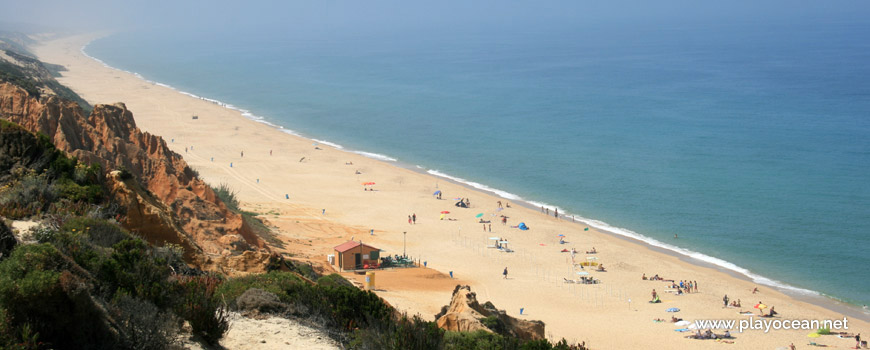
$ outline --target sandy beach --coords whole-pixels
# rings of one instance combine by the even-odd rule
[[[112,69],[83,55],[79,49],[96,36],[85,35],[47,40],[33,49],[42,61],[67,67],[58,80],[93,104],[124,102],[141,129],[160,136],[213,186],[224,182],[237,191],[245,209],[260,214],[286,243],[286,254],[324,264],[334,246],[353,238],[386,251],[382,254],[407,254],[426,263],[426,270],[378,272],[378,294],[401,310],[430,319],[448,301],[455,284],[469,284],[482,302],[489,300],[515,317],[545,321],[548,338],[585,342],[595,349],[655,348],[660,349],[775,349],[793,344],[801,350],[811,342],[842,348],[853,347],[854,339],[827,335],[817,338],[806,337],[813,330],[731,330],[733,343],[685,338],[692,332],[676,332],[671,315],[691,322],[697,319],[750,320],[738,311],[750,311],[756,320],[760,311],[752,307],[760,301],[777,309],[775,320],[843,320],[845,316],[833,306],[823,307],[715,269],[657,250],[640,243],[604,233],[513,203],[499,211],[496,203],[505,199],[439,178],[322,144],[243,117],[239,112],[146,81],[130,73]],[[607,272],[586,269],[600,284],[564,283],[564,279],[578,278],[569,252],[576,248],[575,262],[592,261],[605,265]],[[642,275],[697,282],[699,292],[679,295],[669,288],[670,282],[641,280]],[[848,316],[848,333],[870,333],[870,322]],[[511,254],[488,247],[491,237],[508,240]],[[732,300],[741,300],[742,308],[722,307],[725,294]],[[471,208],[456,208],[454,198],[469,198]],[[483,228],[475,216],[480,213],[492,224]],[[654,288],[662,303],[648,303]],[[527,231],[511,228],[522,221],[530,227]],[[373,191],[365,191],[362,182],[374,182]],[[416,214],[416,224],[408,224],[407,216]],[[450,211],[446,220],[439,220],[442,211]],[[440,189],[443,201],[431,195]],[[507,224],[501,224],[500,215],[508,216]],[[680,308],[678,313],[665,312],[670,308]],[[360,280],[358,275],[345,274],[348,278]],[[564,235],[565,244],[559,244],[559,235]],[[594,247],[597,254],[583,254]],[[509,273],[506,279],[501,274],[506,267]]]

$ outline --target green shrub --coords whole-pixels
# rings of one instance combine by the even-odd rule
[[[104,293],[111,295],[119,291],[149,301],[162,308],[168,307],[171,303],[171,291],[168,279],[172,271],[164,257],[156,256],[153,250],[144,241],[137,239],[126,239],[114,245],[114,250],[108,258],[101,261],[98,273]]]
[[[212,187],[213,190],[218,198],[226,205],[228,209],[238,213],[240,211],[239,206],[239,202],[236,196],[236,192],[231,189],[228,184],[222,183],[216,188]]]
[[[89,294],[89,286],[83,279],[68,271],[73,266],[57,249],[47,244],[37,244],[18,247],[9,258],[0,263],[0,307],[5,309],[6,316],[5,327],[13,329],[13,334],[22,334],[22,339],[36,335],[51,347],[106,349],[113,348],[115,343],[113,334],[109,331],[102,313]]]
[[[96,184],[80,185],[71,179],[65,178],[59,180],[55,183],[60,197],[76,202],[99,203],[103,197],[103,190],[101,186]]]
[[[394,321],[370,327],[355,330],[348,348],[359,350],[387,350],[420,349],[427,350],[443,349],[444,331],[438,328],[434,322],[428,322],[421,319],[417,316],[410,318],[403,316]],[[458,349],[475,349],[473,348],[454,348]]]
[[[179,278],[176,287],[180,291],[178,300],[175,309],[176,313],[190,323],[193,333],[214,346],[229,328],[227,308],[220,295],[216,294],[217,289],[221,282],[219,277],[208,275],[202,276],[187,276]]]
[[[353,285],[343,277],[336,273],[334,273],[329,275],[325,275],[317,279],[317,284],[322,286],[326,286],[339,287],[337,286],[353,287]]]
[[[177,323],[173,314],[161,310],[149,302],[126,295],[119,295],[112,303],[112,311],[119,328],[119,343],[124,349],[143,350],[160,350],[168,348],[175,343],[176,327]]]
[[[236,299],[237,310],[250,312],[253,311],[264,313],[273,312],[279,312],[283,310],[284,306],[280,301],[278,297],[274,294],[258,288],[249,289]]]
[[[258,288],[276,295],[281,302],[288,303],[293,301],[288,293],[301,288],[302,280],[292,273],[277,271],[273,271],[265,274],[251,275],[233,278],[223,282],[218,289],[217,294],[222,296],[226,300],[229,305],[236,305],[236,301],[238,297],[251,288]]]
[[[45,175],[27,174],[0,193],[0,215],[12,218],[23,218],[27,216],[37,215],[43,212],[48,208],[49,204],[57,198],[58,192]]]
[[[111,247],[120,242],[126,239],[132,239],[131,235],[125,230],[116,224],[103,220],[81,217],[77,217],[65,222],[61,229],[65,231],[83,234],[89,242],[97,246],[104,247]]]
[[[517,340],[503,337],[501,335],[483,330],[471,332],[447,332],[444,337],[444,350],[479,350],[516,349],[519,345]]]

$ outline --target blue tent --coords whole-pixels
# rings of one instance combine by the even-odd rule
[[[442,191],[438,190],[434,192],[433,195],[437,195],[441,193],[441,192]]]
[[[522,230],[527,230],[529,229],[524,222],[520,222],[522,223],[519,223],[518,228]]]

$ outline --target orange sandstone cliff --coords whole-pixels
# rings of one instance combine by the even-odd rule
[[[106,178],[114,200],[126,208],[126,214],[119,218],[122,225],[154,244],[172,243],[183,246],[187,262],[199,268],[232,274],[243,272],[262,272],[269,257],[268,248],[237,213],[230,211],[207,184],[201,180],[180,155],[170,150],[162,138],[140,130],[136,125],[132,113],[121,103],[94,106],[92,114],[86,116],[79,104],[52,96],[39,99],[29,96],[25,90],[8,83],[0,83],[0,117],[20,125],[30,131],[46,134],[56,147],[86,163],[99,163],[107,174]],[[133,176],[129,179],[123,179],[121,169],[125,169]]]

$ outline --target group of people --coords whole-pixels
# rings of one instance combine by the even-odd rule
[[[726,330],[722,336],[713,333],[711,329],[706,330],[703,334],[699,328],[694,335],[687,336],[687,338],[696,339],[728,339],[732,338],[729,330]]]
[[[409,215],[408,218],[408,223],[411,224],[416,224],[416,214],[414,213],[411,214],[413,215]]]

